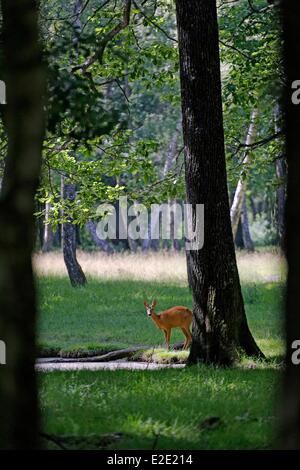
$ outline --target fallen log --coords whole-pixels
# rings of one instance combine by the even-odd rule
[[[147,350],[151,349],[151,346],[147,345],[142,346],[137,346],[119,350],[112,351],[105,354],[99,356],[74,358],[64,358],[60,357],[46,358],[38,358],[36,363],[53,363],[90,362],[106,362],[113,361],[126,358],[129,358],[138,351]],[[177,343],[172,346],[174,350],[182,349],[183,343]],[[156,349],[157,347],[153,348]]]

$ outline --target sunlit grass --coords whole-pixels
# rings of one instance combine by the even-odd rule
[[[88,277],[104,280],[131,280],[152,281],[156,282],[165,281],[172,281],[172,283],[179,283],[186,285],[187,281],[186,258],[184,252],[176,253],[171,252],[129,253],[119,253],[108,256],[100,252],[90,253],[78,251],[78,259]],[[237,257],[241,282],[256,282],[254,283],[281,281],[285,278],[285,264],[283,256],[278,251],[258,252],[254,253],[238,252]],[[40,276],[45,276],[66,277],[67,273],[61,252],[55,252],[51,253],[40,253],[35,255],[33,259],[36,272]]]
[[[251,449],[271,448],[276,428],[276,411],[274,405],[274,397],[278,389],[279,372],[265,369],[240,369],[224,370],[201,366],[185,370],[90,372],[85,371],[72,373],[54,372],[40,375],[40,395],[42,406],[44,428],[46,432],[62,436],[99,436],[109,433],[121,433],[121,439],[109,447],[123,449],[151,449],[155,441],[157,449]]]
[[[57,278],[51,277],[39,279],[40,304],[39,341],[44,347],[62,349],[66,351],[114,349],[137,345],[159,346],[164,345],[164,338],[162,333],[146,315],[143,303],[144,299],[156,298],[158,302],[157,311],[163,310],[174,305],[181,305],[192,306],[191,293],[187,287],[165,282],[156,282],[100,280],[91,280],[85,289],[73,289],[66,278]],[[277,356],[283,353],[281,319],[281,305],[283,296],[282,285],[277,283],[249,284],[243,285],[243,290],[247,315],[250,327],[255,337],[265,353],[270,356]],[[171,343],[182,341],[184,338],[180,330],[173,330],[171,339]]]
[[[158,347],[164,344],[164,336],[146,315],[143,303],[144,299],[158,299],[157,312],[161,311],[175,305],[185,305],[192,308],[192,296],[183,277],[180,283],[178,273],[182,272],[185,261],[181,255],[175,254],[172,262],[170,254],[161,255],[153,254],[147,255],[119,255],[112,257],[95,256],[93,261],[95,265],[105,258],[110,260],[112,278],[108,277],[108,269],[103,276],[90,277],[87,287],[80,289],[72,288],[66,276],[38,276],[40,306],[39,341],[44,347],[53,349],[53,353],[63,349],[64,354],[88,351],[93,352],[126,347],[134,345],[146,345]],[[260,253],[255,255],[242,254],[238,255],[245,304],[248,321],[255,337],[264,352],[271,357],[282,355],[283,351],[281,319],[282,321],[283,283],[277,279],[283,279],[284,273],[283,261],[278,254]],[[115,274],[121,269],[120,264],[128,267],[127,278],[115,279]],[[171,343],[181,341],[183,336],[180,330],[173,330]],[[133,279],[129,279],[131,260],[139,269]],[[148,279],[157,263],[161,274],[154,280]],[[48,261],[59,256],[54,253],[40,258]],[[168,263],[175,263],[171,271],[167,269]],[[167,275],[172,276],[169,280],[165,279]]]

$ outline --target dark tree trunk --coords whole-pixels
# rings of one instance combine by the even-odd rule
[[[245,247],[243,237],[243,232],[242,227],[241,220],[240,218],[238,225],[236,234],[235,239],[235,246],[240,249],[244,249]]]
[[[251,195],[249,199],[250,201],[250,205],[252,213],[253,219],[254,220],[256,220],[257,212],[257,210],[255,202],[252,196]]]
[[[292,104],[292,82],[300,79],[300,57],[294,52],[300,50],[300,2],[296,0],[284,0],[282,4],[283,20],[285,81],[286,87],[285,102],[286,126],[286,150],[288,169],[288,175],[286,219],[287,223],[286,249],[288,265],[288,272],[286,306],[286,349],[287,353],[283,392],[281,428],[281,446],[287,449],[300,449],[300,365],[292,362],[293,342],[300,340],[300,244],[300,200],[299,196],[300,180],[300,161],[299,157],[300,145],[299,140],[300,118],[300,106]]]
[[[251,236],[249,227],[248,212],[246,201],[246,196],[245,194],[242,207],[241,218],[242,235],[244,247],[247,251],[252,252],[254,251],[254,245]]]
[[[33,214],[35,209],[34,198],[39,179],[44,126],[43,109],[44,75],[41,63],[41,53],[38,41],[38,23],[36,2],[29,0],[1,0],[3,33],[1,44],[3,48],[5,79],[7,87],[7,107],[5,111],[5,124],[8,137],[8,151],[0,201],[0,339],[6,342],[7,354],[7,364],[1,367],[0,378],[0,449],[32,449],[38,447],[38,403],[35,370],[35,357],[36,299],[31,261],[35,227]]]
[[[80,265],[77,260],[76,253],[76,228],[69,217],[69,221],[63,224],[63,251],[64,259],[72,286],[76,287],[85,285],[87,281],[83,271]],[[76,196],[76,192],[75,185],[68,183],[69,184],[64,183],[63,188],[63,195],[64,199],[73,202]]]
[[[54,247],[60,248],[62,247],[61,238],[62,233],[62,229],[60,224],[59,223],[53,235],[53,243]]]
[[[221,94],[220,67],[216,2],[212,0],[176,0],[180,58],[181,82],[187,199],[190,204],[205,204],[204,247],[200,250],[191,250],[189,254],[191,283],[194,304],[193,339],[189,359],[190,364],[200,361],[229,366],[238,355],[238,351],[242,350],[248,355],[258,356],[262,355],[248,328],[237,268],[230,217],[225,159]]]

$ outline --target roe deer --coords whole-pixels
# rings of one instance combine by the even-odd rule
[[[190,330],[190,325],[192,321],[192,312],[188,308],[181,306],[177,306],[164,311],[158,314],[154,313],[154,309],[157,303],[156,300],[153,300],[152,304],[148,305],[146,301],[144,301],[144,305],[148,316],[151,317],[154,322],[159,329],[163,330],[166,342],[167,349],[169,350],[171,333],[171,328],[180,328],[185,336],[185,340],[183,348],[187,349],[191,343],[192,337]]]

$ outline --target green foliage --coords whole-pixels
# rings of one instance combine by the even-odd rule
[[[122,19],[124,2],[106,2],[101,8],[96,1],[90,1],[80,16],[81,32],[77,41],[73,24],[74,14],[71,7],[62,0],[50,5],[46,2],[41,2],[41,23],[48,66],[47,138],[44,154],[45,165],[38,198],[40,203],[51,202],[50,220],[54,225],[66,219],[83,226],[87,220],[95,217],[96,207],[99,202],[113,202],[123,193],[148,205],[152,202],[183,193],[183,184],[177,184],[177,170],[161,181],[161,169],[165,163],[157,158],[163,152],[167,151],[168,137],[174,128],[174,120],[178,119],[179,105],[178,61],[176,44],[163,33],[165,26],[170,36],[175,33],[174,12],[170,13],[170,3],[159,2],[159,7],[153,19],[153,6],[142,8],[132,7],[130,24],[109,40],[105,40]],[[62,200],[60,193],[60,175],[76,184],[77,190],[76,200],[72,203]],[[81,67],[97,50],[102,51],[86,72]],[[165,116],[168,129],[160,129],[155,120],[160,115]],[[150,191],[154,183],[155,191]],[[43,211],[36,214],[42,217]],[[147,119],[152,115],[151,122]]]
[[[96,0],[88,1],[80,15],[81,33],[77,36],[74,29],[74,3],[63,0],[40,1],[40,21],[45,60],[48,66],[47,134],[44,147],[43,172],[37,198],[43,208],[36,213],[43,218],[45,201],[51,203],[50,219],[53,225],[63,221],[62,210],[65,218],[83,226],[88,219],[95,218],[97,204],[101,202],[114,202],[121,194],[148,205],[152,202],[165,202],[170,198],[185,199],[182,140],[178,141],[178,152],[170,172],[164,176],[164,166],[170,143],[180,116],[180,92],[175,7],[174,1],[133,2],[129,25],[107,40],[108,36],[123,18],[123,2],[119,0],[100,3]],[[267,199],[274,208],[276,187],[283,182],[275,175],[274,160],[284,154],[282,138],[271,138],[275,134],[274,109],[278,104],[282,75],[280,55],[280,25],[278,9],[262,0],[251,2],[242,0],[237,2],[218,2],[223,96],[224,124],[229,192],[232,193],[240,176],[248,180],[248,194],[261,202]],[[251,162],[246,168],[243,164],[245,150],[243,146],[253,108],[259,108],[256,142],[263,141],[251,150]],[[74,203],[63,201],[60,192],[60,179],[62,175],[76,184],[77,194]],[[7,149],[3,126],[0,131],[4,144],[0,150],[0,177],[3,170],[3,159]],[[99,56],[86,70],[82,67],[98,50]],[[271,214],[266,211],[265,215],[274,226]]]

